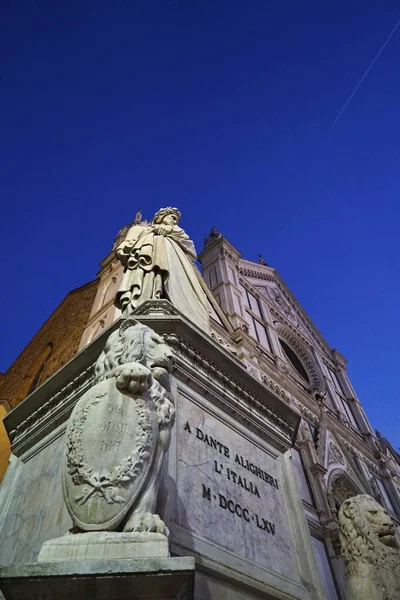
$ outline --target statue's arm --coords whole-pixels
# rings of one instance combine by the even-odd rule
[[[143,232],[144,228],[138,225],[134,225],[129,229],[127,234],[125,238],[119,245],[116,249],[115,253],[118,259],[119,259],[123,266],[126,266],[132,248],[135,244]]]
[[[184,230],[177,226],[171,228],[171,230],[167,237],[168,237],[179,245],[191,261],[194,262],[197,260],[197,256],[194,244],[193,242],[185,232]]]
[[[167,238],[179,245],[191,261],[194,262],[197,260],[197,256],[194,244],[187,234],[180,227],[160,224],[155,225],[151,225],[151,229],[155,236],[162,236]]]

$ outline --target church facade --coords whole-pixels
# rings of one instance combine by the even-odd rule
[[[207,330],[162,296],[134,306],[131,317],[155,330],[167,342],[175,357],[172,388],[176,406],[176,417],[157,509],[169,529],[171,556],[194,556],[196,567],[194,597],[200,600],[275,598],[346,600],[345,572],[339,538],[338,511],[343,501],[358,494],[371,494],[385,509],[396,524],[400,524],[400,458],[387,440],[375,433],[349,380],[344,356],[328,344],[275,269],[267,265],[261,257],[258,263],[246,261],[224,236],[213,228],[199,257],[203,274],[192,268],[205,297],[209,318]],[[63,501],[60,476],[66,425],[74,405],[94,381],[94,365],[109,335],[118,328],[122,316],[114,301],[127,273],[115,253],[127,237],[129,227],[121,230],[111,253],[101,264],[98,280],[85,288],[80,321],[69,350],[64,350],[62,365],[58,362],[50,332],[34,348],[31,361],[23,359],[6,373],[0,388],[2,400],[12,409],[4,420],[12,451],[0,494],[0,563],[4,565],[32,564],[45,541],[66,534],[72,523]],[[17,399],[11,398],[11,378],[30,375]],[[54,360],[54,369],[48,368],[50,355]],[[108,427],[117,427],[111,418]]]

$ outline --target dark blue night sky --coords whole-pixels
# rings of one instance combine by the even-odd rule
[[[160,206],[173,204],[183,212],[182,224],[201,251],[204,234],[214,225],[251,261],[260,253],[277,269],[331,345],[348,357],[350,376],[371,421],[396,447],[400,442],[399,346],[398,342],[400,187],[400,27],[394,34],[336,124],[332,126],[340,110],[400,18],[400,3],[396,0],[334,1],[146,0],[80,1],[3,0],[0,5],[0,111],[1,127],[0,164],[2,273],[0,370],[4,372],[67,292],[93,279],[119,228],[131,221],[139,207],[149,219]]]

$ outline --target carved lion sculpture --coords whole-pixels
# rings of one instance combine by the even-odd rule
[[[160,336],[148,327],[132,319],[127,319],[109,337],[95,367],[95,383],[78,402],[71,416],[67,431],[67,450],[64,474],[64,496],[69,511],[78,529],[87,531],[120,530],[127,532],[157,532],[168,536],[168,531],[163,522],[155,512],[158,492],[165,455],[168,449],[175,416],[175,412],[169,377],[173,364],[173,353]]]
[[[340,536],[343,556],[348,569],[347,600],[398,600],[400,596],[400,555],[398,543],[396,536],[396,529],[388,514],[380,504],[369,495],[358,495],[347,500],[343,503],[339,511]]]

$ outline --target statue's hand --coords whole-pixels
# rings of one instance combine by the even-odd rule
[[[166,237],[172,231],[172,227],[171,226],[167,226],[160,224],[162,225],[157,225],[153,227],[153,230],[156,235],[160,235]]]
[[[145,394],[151,384],[151,370],[138,363],[127,363],[116,368],[114,372],[114,376],[116,380],[116,385],[119,390],[134,395]]]

